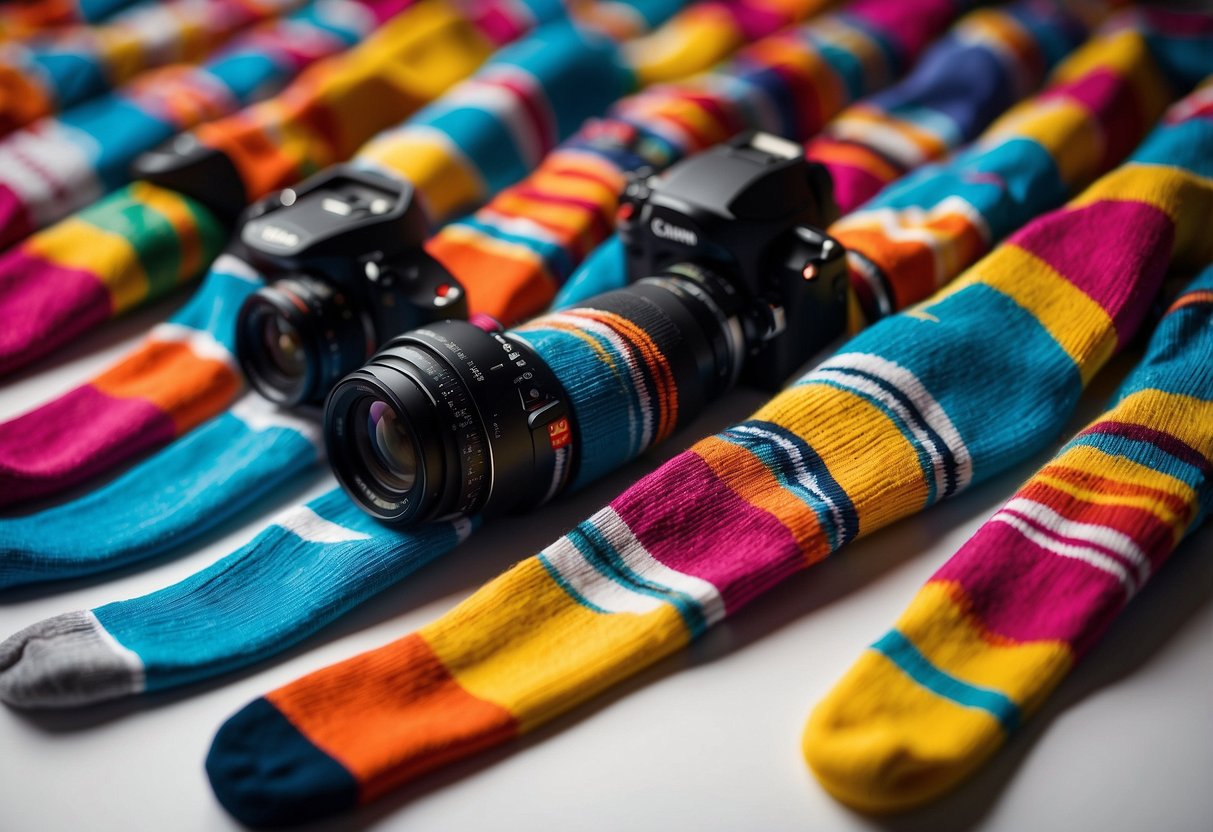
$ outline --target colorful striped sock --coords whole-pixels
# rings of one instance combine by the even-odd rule
[[[424,772],[533,729],[679,648],[785,579],[855,538],[917,511],[1038,452],[1063,427],[1086,381],[1139,326],[1169,261],[1179,266],[1213,260],[1213,242],[1204,223],[1213,202],[1213,121],[1194,116],[1158,129],[1132,162],[1107,175],[1064,208],[1035,220],[980,262],[940,298],[875,325],[744,422],[676,456],[537,556],[521,562],[437,621],[392,644],[312,674],[252,702],[220,728],[208,757],[207,771],[220,802],[239,818],[255,823],[292,818],[300,805],[319,811],[370,800]]]
[[[336,491],[284,513],[276,524],[236,552],[184,582],[140,598],[36,624],[7,642],[14,663],[3,672],[2,695],[31,706],[75,704],[173,686],[212,676],[280,651],[453,547],[475,526],[444,523],[415,532],[400,532],[368,522],[341,492]],[[564,313],[526,325],[526,336],[549,357],[583,415],[577,428],[583,453],[580,484],[616,466],[669,433],[680,409],[660,373],[641,369],[659,358],[662,350],[628,346],[642,335],[635,327],[618,329],[601,316]],[[199,639],[199,627],[211,628],[231,618],[231,626],[219,626],[231,639]],[[867,41],[847,38],[880,64],[887,60],[883,50],[869,50]],[[591,330],[582,338],[568,332],[570,323]],[[19,580],[24,568],[16,557],[12,580]],[[628,374],[611,372],[612,365],[636,368]],[[886,24],[896,31],[895,17]]]
[[[863,811],[887,812],[911,808],[954,788],[988,759],[1043,702],[1186,536],[1200,525],[1213,505],[1213,268],[1209,267],[1176,300],[1154,334],[1143,361],[1124,383],[1111,409],[1074,438],[1000,509],[922,588],[892,629],[871,646],[813,712],[804,735],[804,756],[829,793]]]
[[[136,157],[197,124],[219,118],[275,92],[307,66],[352,47],[387,18],[381,11],[396,8],[399,0],[326,0],[252,29],[201,65],[181,64],[162,67],[139,76],[113,92],[52,117],[44,118],[0,140],[0,248],[5,248],[131,181],[130,166]]]
[[[53,112],[59,112],[96,97],[134,78],[138,73],[170,63],[195,63],[249,25],[295,11],[306,0],[220,0],[203,4],[193,0],[174,0],[163,3],[138,6],[114,17],[101,26],[73,26],[35,38],[9,41],[0,60],[0,137]]]

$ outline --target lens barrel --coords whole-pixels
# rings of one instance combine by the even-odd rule
[[[374,348],[372,326],[364,313],[357,310],[344,292],[323,281],[304,275],[292,275],[272,282],[251,295],[239,310],[236,329],[236,355],[247,378],[255,390],[273,402],[286,406],[322,402],[326,393],[337,380],[359,366]]]
[[[333,389],[325,406],[325,436],[332,468],[344,489],[364,510],[380,520],[404,525],[475,513],[496,514],[536,505],[563,489],[573,468],[573,449],[565,392],[546,364],[526,344],[499,331],[489,331],[463,321],[444,321],[392,339],[362,368],[342,379]]]

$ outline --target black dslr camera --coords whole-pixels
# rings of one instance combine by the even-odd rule
[[[631,281],[672,276],[704,282],[716,277],[731,285],[743,304],[747,358],[741,377],[748,383],[766,389],[777,389],[813,354],[844,332],[848,287],[844,247],[821,230],[838,217],[830,175],[823,166],[805,160],[802,146],[770,134],[755,132],[689,158],[659,176],[639,174],[629,182],[619,208],[618,225]]]
[[[459,283],[422,248],[428,232],[426,217],[409,182],[344,165],[332,167],[294,188],[285,189],[252,205],[245,214],[239,238],[250,262],[267,276],[267,285],[248,298],[237,315],[236,355],[251,385],[268,399],[284,405],[319,404],[339,378],[361,366],[385,339],[435,320],[467,317],[466,296]]]
[[[678,163],[662,177],[638,176],[629,185],[619,213],[633,284],[579,303],[579,314],[557,313],[549,325],[541,318],[520,330],[488,331],[466,322],[445,321],[393,338],[361,368],[336,383],[326,403],[325,436],[329,459],[338,480],[361,509],[386,522],[407,525],[438,518],[517,511],[538,505],[582,480],[582,443],[611,441],[600,415],[624,400],[642,402],[638,422],[673,413],[672,431],[742,378],[775,389],[844,329],[848,283],[842,246],[819,229],[837,215],[827,171],[805,160],[800,146],[760,132]],[[535,336],[549,327],[577,334],[610,372],[599,375],[567,352],[567,342]]]

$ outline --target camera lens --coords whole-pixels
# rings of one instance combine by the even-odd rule
[[[298,330],[280,314],[274,313],[263,316],[257,327],[263,332],[262,342],[267,354],[267,359],[272,365],[276,373],[293,379],[301,377],[306,369],[306,358]]]
[[[369,449],[370,453],[364,453],[368,467],[373,470],[376,479],[402,494],[411,490],[416,482],[419,455],[415,441],[405,425],[399,419],[389,403],[365,397],[359,404],[361,425],[360,430],[364,431],[360,447]]]
[[[288,406],[322,402],[326,393],[339,378],[360,365],[370,352],[370,323],[352,305],[344,293],[323,281],[300,275],[278,280],[260,289],[248,298],[238,313],[236,329],[236,355],[252,387],[271,401]]]
[[[390,340],[367,364],[336,383],[325,406],[325,435],[330,462],[340,484],[361,507],[377,519],[400,524],[413,524],[439,518],[498,513],[540,502],[563,487],[572,468],[567,423],[556,441],[549,429],[565,417],[564,391],[546,364],[525,343],[498,332],[488,332],[464,321],[444,321]]]

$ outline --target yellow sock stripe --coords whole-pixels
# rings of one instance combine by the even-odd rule
[[[370,143],[360,151],[359,158],[382,166],[404,177],[414,185],[421,196],[431,218],[443,218],[452,216],[460,210],[480,203],[487,196],[487,186],[474,166],[453,146],[448,138],[432,130],[406,130],[394,132],[384,139]]]
[[[773,422],[799,435],[817,453],[828,472],[852,501],[859,518],[860,534],[921,510],[926,504],[930,490],[915,448],[886,412],[854,393],[823,384],[805,384],[785,391],[754,414],[753,419]]]
[[[1109,417],[1115,421],[1136,424],[1164,432],[1187,444],[1207,459],[1213,460],[1213,432],[1207,428],[1213,424],[1213,402],[1186,395],[1171,393],[1156,389],[1144,389],[1130,394],[1120,401]],[[1195,499],[1191,495],[1185,499]]]
[[[442,618],[418,631],[459,685],[471,695],[507,709],[518,720],[520,732],[526,732],[635,673],[637,669],[688,645],[691,635],[674,606],[666,603],[646,614],[597,612],[573,599],[548,573],[538,559],[527,559],[487,585]],[[567,641],[569,633],[577,633],[577,650],[570,649]]]

